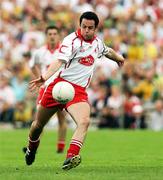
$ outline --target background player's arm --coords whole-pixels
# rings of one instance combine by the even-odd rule
[[[41,72],[40,68],[41,69],[40,65],[36,64],[31,68],[31,70],[33,74],[34,78],[36,78],[40,77],[41,73]]]
[[[118,62],[116,63],[120,66],[123,65],[124,61],[124,60],[123,56],[115,52],[112,48],[108,48],[108,52],[105,56],[110,59],[116,62]]]
[[[36,50],[32,56],[32,57],[29,62],[29,66],[31,70],[32,74],[32,78],[36,78],[40,77],[41,73],[41,68],[40,55],[39,50],[40,49]]]

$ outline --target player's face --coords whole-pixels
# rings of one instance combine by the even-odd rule
[[[59,38],[58,31],[55,29],[49,29],[47,33],[47,43],[50,44],[56,44],[58,42]]]
[[[80,25],[81,30],[81,34],[85,40],[92,40],[96,32],[95,24],[94,20],[83,19],[81,23],[81,27]]]

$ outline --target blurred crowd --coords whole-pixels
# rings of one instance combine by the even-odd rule
[[[35,111],[35,105],[36,95],[28,91],[28,83],[31,78],[31,72],[28,64],[33,52],[45,42],[44,31],[47,25],[56,25],[60,30],[61,41],[67,35],[78,28],[78,18],[80,14],[86,11],[95,11],[98,15],[100,19],[100,23],[98,31],[98,35],[105,43],[108,46],[125,56],[126,62],[123,68],[119,69],[114,61],[109,61],[104,58],[99,59],[96,65],[96,70],[88,91],[90,104],[92,105],[92,111],[91,113],[92,121],[98,128],[129,128],[133,129],[140,128],[150,128],[154,130],[163,130],[163,0],[46,0],[0,0],[0,7],[1,16],[0,23],[0,124],[10,123],[15,127],[19,127],[18,123],[21,123],[20,127],[28,127]]]

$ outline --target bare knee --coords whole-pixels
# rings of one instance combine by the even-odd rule
[[[80,127],[86,129],[89,127],[90,123],[90,118],[88,117],[84,117],[80,119],[78,125],[77,123],[78,127]]]

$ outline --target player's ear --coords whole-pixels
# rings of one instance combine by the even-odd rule
[[[98,29],[99,28],[95,27],[95,33],[97,33]]]

